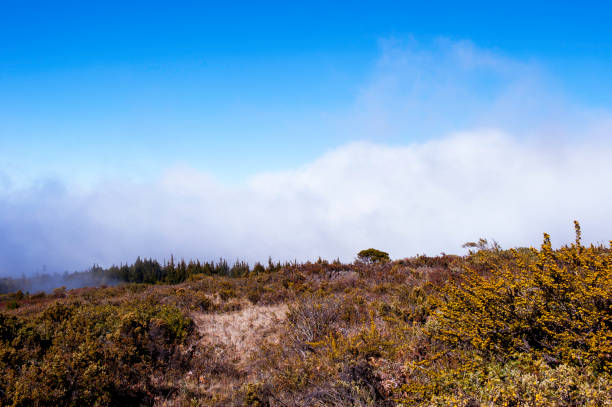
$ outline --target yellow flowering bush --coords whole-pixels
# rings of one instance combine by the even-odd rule
[[[612,406],[612,382],[605,375],[595,375],[591,372],[586,372],[579,368],[562,364],[553,369],[541,360],[532,360],[528,357],[522,357],[516,360],[503,365],[497,364],[491,364],[481,371],[473,371],[459,379],[453,384],[460,390],[453,392],[441,392],[435,395],[427,402],[422,404],[433,406],[526,406],[542,407],[555,406]]]
[[[429,351],[425,359],[408,361],[405,366],[408,381],[402,388],[401,400],[404,404],[473,406],[484,405],[524,406],[583,405],[612,405],[612,249],[604,246],[582,246],[580,225],[575,221],[576,241],[572,244],[554,250],[546,233],[540,249],[483,250],[472,253],[464,272],[440,289],[436,309],[422,328],[429,340]]]
[[[472,349],[484,356],[496,359],[512,358],[521,353],[528,353],[540,357],[552,366],[565,363],[577,366],[589,366],[599,371],[611,372],[612,366],[612,260],[609,249],[598,246],[583,247],[580,240],[580,225],[575,221],[576,239],[574,244],[553,251],[549,237],[546,233],[540,250],[532,249],[535,261],[528,265],[514,249],[515,261],[513,265],[494,268],[488,276],[468,270],[463,281],[458,284],[448,284],[444,290],[445,300],[437,313],[438,329],[432,333],[435,338],[456,347]]]

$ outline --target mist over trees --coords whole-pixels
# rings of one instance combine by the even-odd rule
[[[266,266],[258,262],[251,267],[247,262],[238,259],[232,264],[225,259],[221,258],[217,261],[209,261],[191,260],[187,262],[183,259],[175,262],[174,257],[170,256],[170,261],[161,263],[155,259],[138,257],[133,264],[122,264],[104,268],[96,264],[86,271],[69,273],[39,274],[30,277],[10,278],[9,277],[0,279],[0,293],[6,293],[20,291],[33,293],[37,292],[52,292],[55,288],[62,287],[69,289],[91,286],[112,285],[123,282],[153,284],[161,283],[166,284],[175,284],[183,282],[195,275],[213,275],[229,277],[238,277],[245,276],[252,272],[258,273],[266,271],[274,271],[281,268],[281,262],[274,263],[270,257]]]
[[[104,273],[94,273],[92,270],[68,273],[52,273],[38,274],[28,277],[24,276],[17,278],[6,277],[0,279],[0,293],[6,293],[20,291],[33,293],[38,292],[52,292],[55,288],[64,287],[67,289],[73,289],[88,286],[115,285],[119,281]]]

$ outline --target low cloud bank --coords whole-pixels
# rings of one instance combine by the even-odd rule
[[[34,187],[4,193],[0,198],[0,270],[3,276],[40,271],[43,266],[50,271],[83,269],[95,263],[103,265],[132,261],[138,256],[156,257],[161,261],[171,254],[184,258],[265,260],[269,256],[281,260],[305,260],[319,257],[351,261],[358,250],[369,247],[384,249],[396,258],[418,254],[461,253],[462,243],[482,236],[496,238],[503,246],[538,245],[543,231],[551,233],[556,244],[572,242],[572,219],[581,220],[585,241],[608,242],[612,228],[609,204],[612,198],[609,177],[612,172],[612,143],[568,142],[556,145],[536,145],[496,130],[480,130],[454,134],[442,139],[403,146],[388,146],[369,143],[352,143],[327,153],[314,162],[292,171],[259,174],[252,176],[244,186],[224,187],[209,176],[187,168],[169,170],[162,179],[151,183],[107,182],[92,190],[79,190],[73,186],[56,182],[44,182]]]
[[[30,276],[12,277],[8,277],[0,278],[0,294],[20,291],[31,294],[43,292],[50,293],[59,288],[61,293],[62,288],[67,289],[72,289],[84,287],[94,287],[103,285],[112,286],[121,282],[103,275],[89,272],[75,272],[73,273],[35,274]]]

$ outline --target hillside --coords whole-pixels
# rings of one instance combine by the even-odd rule
[[[400,405],[461,406],[545,406],[612,405],[612,251],[606,247],[584,247],[580,242],[580,227],[576,224],[576,243],[554,250],[546,234],[540,249],[510,249],[474,244],[469,256],[420,256],[392,261],[381,258],[347,264],[325,262],[260,267],[230,276],[208,270],[185,274],[178,284],[123,283],[119,285],[56,291],[52,294],[3,294],[0,298],[0,399],[1,405],[77,405],[238,406],[388,406]]]

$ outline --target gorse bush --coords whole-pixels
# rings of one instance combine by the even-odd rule
[[[437,315],[439,326],[433,337],[454,346],[471,348],[486,357],[497,359],[513,358],[522,353],[528,353],[541,358],[552,366],[564,363],[576,366],[588,366],[600,371],[610,372],[612,368],[612,258],[609,251],[601,247],[584,247],[580,241],[580,225],[576,222],[576,243],[557,250],[552,249],[549,235],[545,235],[541,250],[532,249],[536,261],[527,265],[515,250],[515,265],[494,268],[489,275],[481,275],[469,270],[460,284],[446,286],[444,293],[446,301],[440,308]]]
[[[453,377],[452,387],[457,391],[441,391],[422,404],[430,406],[533,406],[549,407],[566,406],[608,406],[612,404],[612,384],[607,377],[583,371],[583,369],[562,364],[553,369],[541,360],[533,360],[527,357],[522,357],[516,360],[503,364],[491,363],[486,365],[486,369],[468,371],[462,375]]]
[[[415,360],[408,360],[406,364],[408,375],[400,400],[405,404],[440,406],[452,405],[465,406],[493,405],[514,406],[549,406],[612,405],[612,383],[610,379],[612,356],[612,250],[602,246],[582,246],[580,225],[575,221],[576,242],[556,250],[551,247],[550,237],[546,234],[539,250],[533,249],[507,250],[484,248],[469,255],[464,271],[439,289],[439,294],[435,296],[436,308],[423,327],[426,338],[427,353]]]
[[[164,372],[170,364],[179,361],[178,345],[184,341],[191,331],[191,321],[185,318],[176,308],[144,302],[117,305],[56,304],[48,308],[37,317],[26,322],[20,319],[0,314],[0,404],[5,405],[75,405],[140,405],[155,397],[155,387],[152,382],[153,377]]]

